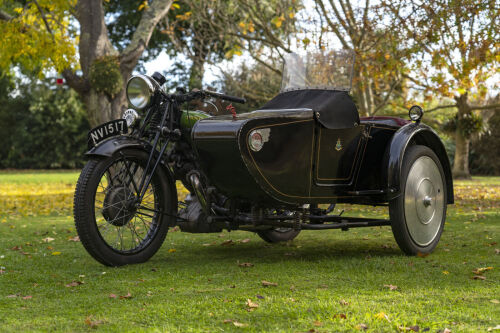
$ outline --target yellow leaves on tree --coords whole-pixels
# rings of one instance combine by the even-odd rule
[[[28,2],[24,8],[14,7],[15,0],[0,1],[3,8],[14,8],[7,13],[13,17],[7,21],[0,21],[0,34],[2,38],[0,45],[0,68],[8,70],[12,64],[18,64],[31,71],[38,71],[42,75],[40,68],[54,69],[60,72],[65,69],[74,66],[77,62],[75,57],[76,53],[77,36],[72,34],[70,23],[70,11],[76,4],[76,0],[39,0],[35,2]]]

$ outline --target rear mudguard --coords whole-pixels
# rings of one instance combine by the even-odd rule
[[[148,142],[139,139],[124,135],[112,137],[100,143],[88,151],[85,155],[87,157],[98,157],[105,158],[110,157],[124,149],[134,149],[143,150],[150,153],[152,149],[152,145]],[[165,176],[167,180],[169,188],[175,196],[175,204],[177,207],[177,190],[174,176],[167,164],[162,161],[158,166]],[[158,158],[158,152],[156,151],[155,157]]]
[[[389,200],[399,196],[402,192],[401,185],[401,173],[404,156],[407,149],[410,145],[415,144],[427,146],[435,152],[441,163],[445,176],[447,192],[447,203],[450,204],[454,203],[453,183],[450,163],[444,146],[438,135],[433,129],[426,125],[418,123],[411,123],[400,128],[394,135],[385,153],[384,160],[384,165],[383,169],[387,171],[386,178]]]

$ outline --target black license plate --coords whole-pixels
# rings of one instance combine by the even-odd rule
[[[118,135],[128,133],[128,128],[125,119],[117,119],[103,124],[90,130],[88,134],[88,147],[89,149],[95,146],[102,141],[110,137]]]

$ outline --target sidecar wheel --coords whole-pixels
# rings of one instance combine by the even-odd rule
[[[437,156],[432,150],[425,146],[416,145],[408,148],[404,157],[401,175],[401,184],[402,194],[390,202],[389,207],[392,231],[397,242],[402,251],[409,255],[415,255],[419,253],[431,253],[437,245],[442,233],[446,216],[446,184],[443,169]]]
[[[284,242],[292,240],[297,237],[300,232],[300,230],[296,230],[289,228],[275,228],[277,229],[266,230],[260,231],[256,233],[265,241],[269,243],[273,243]]]
[[[118,266],[145,262],[155,254],[161,246],[166,236],[171,220],[176,215],[177,200],[176,193],[172,193],[171,179],[161,171],[156,171],[141,203],[137,205],[135,201],[136,195],[135,188],[142,177],[149,156],[146,152],[135,150],[123,150],[109,158],[91,158],[84,167],[77,183],[74,200],[74,215],[76,229],[83,245],[90,255],[103,264],[109,266]]]

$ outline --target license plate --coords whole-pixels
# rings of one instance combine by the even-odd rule
[[[102,141],[110,137],[118,135],[127,133],[128,131],[127,125],[125,119],[117,119],[103,124],[90,130],[88,134],[88,147],[89,149],[95,146]]]

